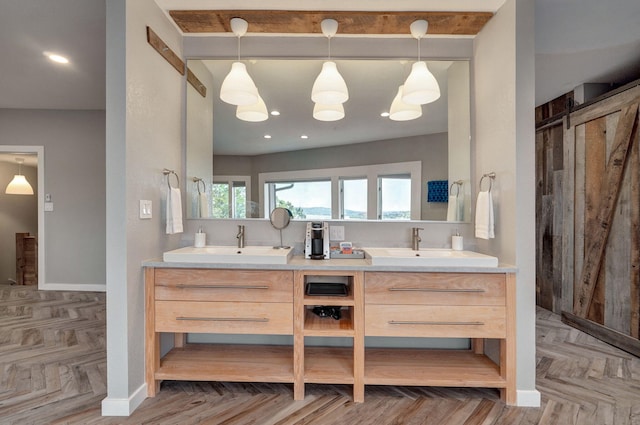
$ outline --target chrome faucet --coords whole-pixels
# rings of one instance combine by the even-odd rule
[[[238,248],[244,248],[245,240],[245,226],[243,225],[238,225],[238,233],[236,236],[236,237],[238,240]]]
[[[419,243],[421,242],[420,231],[425,229],[421,228],[414,227],[413,229],[412,227],[412,248],[415,252],[419,250]]]

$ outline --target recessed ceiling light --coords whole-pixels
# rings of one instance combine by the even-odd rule
[[[271,139],[271,135],[267,134],[265,134],[264,137],[266,139]]]
[[[61,55],[49,52],[44,52],[45,57],[46,56],[51,60],[57,63],[65,64],[69,63],[69,60],[65,57]]]
[[[308,136],[303,134],[303,135],[300,136],[301,139],[308,139]]]
[[[271,113],[272,116],[279,116],[280,114],[281,113],[277,110],[272,110]]]
[[[389,117],[390,113],[388,112],[383,112],[379,115],[382,117]]]

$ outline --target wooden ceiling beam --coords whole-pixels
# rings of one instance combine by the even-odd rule
[[[339,24],[338,34],[389,35],[410,35],[410,24],[415,20],[424,19],[429,22],[428,35],[476,35],[494,14],[490,12],[414,12],[334,11],[301,11],[279,10],[171,10],[169,14],[184,33],[220,33],[231,32],[230,23],[231,18],[238,17],[245,19],[249,24],[248,33],[311,34],[321,34],[321,21],[327,18],[336,19]]]

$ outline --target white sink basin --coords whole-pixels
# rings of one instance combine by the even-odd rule
[[[391,266],[447,266],[460,267],[464,266],[475,267],[497,267],[499,258],[471,251],[456,251],[449,249],[437,249],[423,248],[417,251],[407,248],[364,248],[366,255],[370,258],[372,265]]]
[[[169,262],[210,263],[259,264],[287,264],[292,254],[292,248],[282,249],[278,249],[268,246],[251,246],[240,248],[229,246],[206,246],[201,248],[191,247],[186,247],[166,252],[163,255],[163,261]]]

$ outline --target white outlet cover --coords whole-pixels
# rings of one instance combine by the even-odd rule
[[[46,212],[50,212],[54,211],[54,206],[53,202],[45,202],[44,207],[44,211]]]
[[[331,241],[344,241],[345,237],[345,230],[344,226],[330,226],[330,230],[329,232]]]

